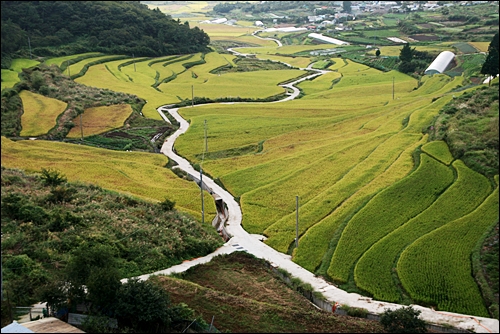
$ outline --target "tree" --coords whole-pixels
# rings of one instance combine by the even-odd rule
[[[120,327],[126,326],[138,331],[147,332],[151,331],[157,328],[161,330],[166,330],[170,328],[171,320],[171,304],[169,296],[165,290],[149,281],[143,281],[136,278],[132,279],[128,279],[127,283],[122,284],[118,292],[115,313],[117,319]]]
[[[68,295],[68,299],[75,303],[81,302],[86,304],[89,309],[94,312],[98,312],[111,309],[116,298],[116,294],[121,284],[117,261],[115,257],[115,251],[111,246],[99,244],[96,245],[84,244],[75,251],[70,260],[66,269],[66,278],[69,283]]]
[[[382,313],[380,318],[380,322],[384,327],[384,329],[390,333],[427,333],[426,323],[421,319],[417,316],[422,312],[414,309],[411,306],[406,308],[400,308],[394,311],[389,309]]]
[[[343,1],[343,11],[347,13],[351,13],[351,3],[353,2],[349,1]]]
[[[497,32],[493,37],[488,48],[488,54],[483,65],[481,69],[481,74],[483,74],[494,77],[499,73],[499,33]],[[491,79],[488,84],[491,85]]]
[[[399,59],[403,62],[410,62],[412,61],[415,50],[415,48],[411,49],[410,44],[408,43],[406,43],[400,51],[400,54]]]
[[[376,57],[379,57],[381,53],[380,49],[377,49],[375,53]]]

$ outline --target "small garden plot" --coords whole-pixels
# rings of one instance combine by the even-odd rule
[[[19,73],[9,69],[1,69],[1,91],[5,88],[12,88],[16,83],[20,81],[19,77],[18,76]]]
[[[132,112],[131,106],[127,104],[119,104],[117,105],[105,106],[90,108],[86,109],[82,115],[80,124],[80,116],[77,116],[72,122],[76,125],[70,131],[67,136],[67,138],[77,138],[81,137],[83,129],[83,136],[85,137],[106,132],[118,128],[122,127],[127,118],[129,117]]]
[[[47,133],[56,125],[58,116],[63,113],[67,106],[67,103],[25,90],[23,90],[19,95],[22,101],[24,111],[21,120],[22,129],[20,135],[23,136],[39,136]]]

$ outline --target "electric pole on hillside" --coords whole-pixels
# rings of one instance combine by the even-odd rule
[[[393,78],[393,82],[392,89],[393,87],[392,92],[392,98],[394,101],[394,76]]]
[[[30,59],[32,59],[32,55],[31,50],[30,39],[28,35],[28,42],[30,55]]]
[[[192,85],[192,107],[194,107],[194,85]]]
[[[69,78],[71,76],[70,73],[70,67],[69,60],[67,60],[67,64],[68,74]]]
[[[136,71],[136,67],[134,54],[132,54],[133,59],[134,71],[135,73]]]
[[[299,218],[298,214],[299,206],[299,196],[296,196],[296,240],[295,238],[296,248],[298,248],[299,231],[298,230]]]
[[[82,142],[83,140],[83,126],[82,119],[82,115],[80,112],[80,121],[81,137]]]
[[[207,135],[207,120],[205,120],[205,130],[204,128],[205,132],[204,130],[205,138],[205,152],[208,152],[208,148]]]
[[[202,225],[204,222],[204,198],[203,189],[202,172],[202,168],[200,164],[200,183],[201,195],[202,213]]]

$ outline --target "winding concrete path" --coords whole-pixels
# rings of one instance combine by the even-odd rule
[[[270,262],[273,266],[284,269],[302,281],[310,284],[317,291],[321,292],[331,304],[345,304],[353,307],[364,308],[372,313],[379,314],[388,309],[397,309],[403,305],[378,301],[355,293],[349,293],[328,282],[293,262],[291,256],[279,252],[268,246],[263,241],[263,236],[249,234],[241,227],[242,215],[240,207],[232,195],[219,186],[207,176],[203,176],[203,182],[210,192],[220,197],[228,208],[228,218],[225,225],[225,230],[231,237],[225,244],[214,252],[206,256],[188,261],[176,266],[150,274],[139,276],[143,280],[147,279],[150,275],[167,274],[184,271],[193,266],[208,262],[215,256],[222,254],[226,254],[236,251],[245,251]],[[417,305],[411,305],[421,312],[420,317],[428,322],[441,325],[446,324],[460,329],[471,330],[478,333],[499,333],[499,320],[447,312],[439,312]],[[188,161],[175,153],[174,146],[175,140],[188,129],[189,123],[180,116],[177,108],[172,109],[168,105],[158,108],[158,112],[167,110],[180,124],[179,129],[164,142],[161,152],[178,164],[177,168],[184,170],[195,180],[199,180],[199,172],[194,169]],[[292,89],[293,93],[285,99],[268,103],[284,102],[296,98],[301,91],[294,86],[300,82],[328,72],[320,70],[314,70],[318,72],[282,86]],[[311,64],[307,69],[312,71]]]

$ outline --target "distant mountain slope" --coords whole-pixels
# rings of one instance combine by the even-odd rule
[[[137,1],[1,1],[1,41],[2,65],[4,65],[4,57],[20,51],[25,55],[29,55],[29,46],[33,55],[42,56],[55,56],[92,51],[140,56],[158,56],[170,54],[189,53],[204,51],[210,41],[208,35],[197,27],[190,29],[188,22],[182,23],[157,10],[152,10]]]

